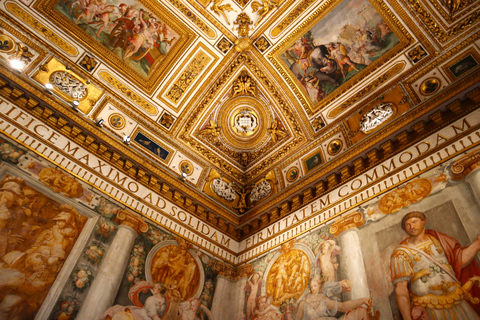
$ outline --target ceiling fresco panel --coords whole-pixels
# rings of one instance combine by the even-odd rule
[[[139,87],[148,93],[152,92],[161,80],[166,71],[174,64],[175,58],[191,44],[195,36],[181,21],[166,10],[160,10],[158,2],[149,1],[117,0],[99,5],[94,2],[87,5],[84,1],[62,0],[40,0],[35,4],[35,8],[56,25],[61,28],[73,38],[106,60],[117,70]]]
[[[278,70],[283,73],[291,87],[301,99],[307,112],[315,112],[331,102],[392,58],[410,43],[411,37],[388,8],[384,2],[370,2],[366,0],[348,0],[325,2],[326,10],[316,10],[306,22],[313,21],[309,23],[304,23],[292,33],[273,50],[269,57]],[[338,16],[346,17],[339,22]]]

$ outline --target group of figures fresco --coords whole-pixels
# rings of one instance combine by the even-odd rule
[[[372,5],[366,0],[348,0],[342,2],[299,39],[281,55],[282,59],[307,92],[313,104],[317,103],[369,65],[395,46],[399,41],[395,35]],[[341,15],[342,19],[338,19]]]
[[[84,226],[86,218],[79,214],[74,207],[54,201],[26,183],[22,178],[8,175],[0,181],[0,319],[33,319],[57,276]]]
[[[315,259],[312,265],[308,256],[304,249],[297,248],[295,240],[290,241],[282,245],[278,255],[270,254],[256,263],[255,271],[248,279],[244,289],[245,295],[245,307],[242,319],[249,320],[303,320],[334,319],[338,312],[345,313],[341,318],[354,320],[365,319],[378,319],[373,310],[373,301],[368,298],[357,299],[343,302],[339,301],[340,294],[352,290],[349,279],[336,280],[336,272],[338,265],[336,257],[341,249],[336,243],[333,236],[323,233],[305,239],[300,240],[296,243],[304,243],[314,248]],[[262,278],[265,279],[264,291],[262,291]],[[266,279],[263,272],[267,272]]]
[[[130,0],[59,0],[56,7],[60,12],[84,30],[97,41],[121,58],[137,71],[147,77],[151,68],[166,55],[179,38],[178,34],[174,31],[167,24],[156,17],[137,2]]]
[[[449,319],[468,320],[480,319],[480,270],[476,257],[480,250],[480,236],[468,246],[464,247],[454,238],[434,230],[426,229],[426,216],[423,212],[413,211],[403,216],[401,227],[409,236],[395,248],[390,259],[391,279],[393,283],[395,300],[403,319],[425,320],[436,319]],[[338,263],[335,257],[341,249],[335,242],[333,236],[322,233],[320,243],[316,246],[314,265],[310,269],[310,263],[304,251],[294,248],[295,240],[283,244],[279,255],[270,254],[256,262],[254,273],[250,276],[244,289],[245,295],[244,313],[240,319],[249,320],[291,320],[366,319],[379,319],[380,313],[373,311],[373,296],[347,301],[340,301],[340,294],[351,291],[351,285],[348,279],[336,280]],[[315,240],[311,241],[314,237],[297,241],[312,245]],[[268,273],[262,287],[265,270]]]

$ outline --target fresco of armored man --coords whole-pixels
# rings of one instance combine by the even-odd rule
[[[480,250],[480,235],[469,247],[463,247],[453,238],[437,231],[425,229],[426,217],[423,213],[414,211],[404,216],[401,222],[401,227],[409,236],[393,251],[390,264],[396,302],[404,320],[443,319],[471,320],[480,319],[478,300],[480,296],[480,289],[472,286],[480,284],[480,271],[475,257]]]

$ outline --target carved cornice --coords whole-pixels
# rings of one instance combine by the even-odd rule
[[[215,208],[216,219],[210,219],[209,223],[223,232],[227,232],[236,239],[236,235],[233,225],[238,225],[238,218],[227,210],[217,205],[209,198],[201,195],[177,178],[172,176],[156,164],[139,154],[134,150],[125,146],[120,140],[101,133],[102,129],[98,128],[91,122],[86,122],[84,118],[37,89],[6,69],[0,69],[0,73],[10,78],[27,91],[19,90],[17,86],[10,86],[9,82],[0,79],[0,96],[12,101],[28,113],[70,137],[74,141],[100,158],[117,168],[126,175],[169,199],[173,199],[175,190],[180,190],[175,193],[175,203],[189,212],[205,220],[209,214],[205,208]],[[32,97],[24,98],[30,94],[42,98],[43,103]],[[44,103],[53,108],[46,107]],[[102,139],[97,138],[102,135]]]

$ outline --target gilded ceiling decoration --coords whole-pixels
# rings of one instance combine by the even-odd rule
[[[0,59],[2,79],[14,79],[31,94],[12,89],[12,96],[35,98],[50,105],[39,107],[32,102],[25,102],[33,114],[58,127],[67,126],[72,140],[84,142],[91,151],[109,155],[102,158],[148,186],[153,186],[184,210],[204,219],[212,226],[239,239],[273,223],[299,206],[308,204],[341,181],[345,181],[384,156],[399,151],[391,140],[402,146],[428,130],[417,118],[430,116],[440,125],[435,108],[479,82],[480,58],[480,5],[478,1],[408,0],[249,0],[91,0],[38,0],[24,1],[6,0],[0,2]],[[9,68],[18,60],[20,68],[14,72]]]

